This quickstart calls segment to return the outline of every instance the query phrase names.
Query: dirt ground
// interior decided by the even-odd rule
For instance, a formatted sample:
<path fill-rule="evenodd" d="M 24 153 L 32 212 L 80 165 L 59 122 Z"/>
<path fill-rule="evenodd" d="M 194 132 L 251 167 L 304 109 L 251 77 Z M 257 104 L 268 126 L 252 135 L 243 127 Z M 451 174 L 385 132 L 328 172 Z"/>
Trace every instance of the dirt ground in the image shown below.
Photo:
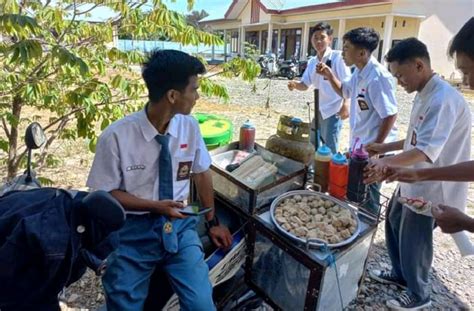
<path fill-rule="evenodd" d="M 294 95 L 284 91 L 286 80 L 275 81 L 279 94 L 272 94 L 273 105 L 266 110 L 261 99 L 265 97 L 269 90 L 263 90 L 263 84 L 258 86 L 261 93 L 256 95 L 235 90 L 230 90 L 232 101 L 226 105 L 214 99 L 201 98 L 193 111 L 211 113 L 226 116 L 234 123 L 234 140 L 238 139 L 238 127 L 247 117 L 251 116 L 257 128 L 257 142 L 264 145 L 267 138 L 274 133 L 280 114 L 299 115 L 306 118 L 308 112 L 303 108 L 296 108 L 291 105 L 285 104 L 284 100 Z M 470 258 L 461 258 L 449 237 L 436 230 L 435 235 L 435 255 L 431 279 L 434 299 L 434 309 L 468 309 L 474 307 L 474 286 L 472 280 L 472 276 L 474 269 L 474 260 Z M 79 189 L 85 190 L 85 184 L 88 172 L 93 160 L 93 154 L 88 151 L 88 140 L 65 141 L 55 141 L 51 150 L 60 160 L 60 164 L 54 168 L 42 168 L 38 171 L 39 175 L 53 180 L 56 187 Z M 78 308 L 94 310 L 103 302 L 103 296 L 98 278 L 89 273 L 66 293 L 65 299 L 71 310 Z M 396 293 L 396 289 L 379 285 L 367 279 L 364 290 L 366 294 L 362 295 L 350 309 L 375 310 L 383 309 L 386 298 Z M 369 259 L 369 267 L 381 266 L 389 268 L 389 262 L 384 243 L 383 226 L 381 226 L 374 243 L 374 250 Z M 469 214 L 474 215 L 474 183 L 470 187 Z M 345 122 L 342 133 L 342 144 L 348 144 L 348 122 Z M 383 192 L 389 197 L 394 188 L 394 184 L 384 186 Z M 470 93 L 465 95 L 469 102 L 474 103 L 474 94 Z M 5 176 L 5 167 L 1 167 L 0 176 Z M 402 123 L 400 127 L 402 132 L 406 126 Z M 402 112 L 409 115 L 410 111 L 406 109 Z M 282 102 L 280 106 L 276 101 Z M 304 98 L 299 100 L 304 103 Z M 0 154 L 3 159 L 5 154 Z M 258 95 L 258 99 L 253 98 Z"/>

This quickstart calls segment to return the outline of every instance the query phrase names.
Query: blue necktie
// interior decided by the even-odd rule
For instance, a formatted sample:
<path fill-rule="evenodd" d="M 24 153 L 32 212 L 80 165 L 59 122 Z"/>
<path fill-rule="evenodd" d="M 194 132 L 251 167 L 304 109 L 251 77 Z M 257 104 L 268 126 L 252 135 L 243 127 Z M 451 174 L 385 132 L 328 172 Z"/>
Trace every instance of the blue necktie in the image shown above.
<path fill-rule="evenodd" d="M 174 199 L 173 194 L 173 183 L 172 162 L 169 147 L 169 135 L 157 135 L 155 138 L 161 146 L 161 150 L 159 156 L 159 200 Z M 178 244 L 177 235 L 173 227 L 172 222 L 164 217 L 162 217 L 162 235 L 164 248 L 170 253 L 176 253 L 178 250 Z"/>

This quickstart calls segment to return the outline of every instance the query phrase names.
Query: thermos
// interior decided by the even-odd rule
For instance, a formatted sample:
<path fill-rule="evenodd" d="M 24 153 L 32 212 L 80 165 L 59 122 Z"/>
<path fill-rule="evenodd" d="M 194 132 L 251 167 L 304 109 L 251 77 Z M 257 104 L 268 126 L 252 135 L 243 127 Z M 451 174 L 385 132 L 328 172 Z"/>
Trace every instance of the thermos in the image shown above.
<path fill-rule="evenodd" d="M 252 123 L 248 120 L 240 127 L 239 144 L 239 149 L 242 150 L 249 152 L 253 152 L 254 151 L 255 143 L 255 132 L 256 132 L 255 128 Z"/>
<path fill-rule="evenodd" d="M 364 169 L 368 162 L 369 156 L 366 150 L 364 149 L 362 143 L 358 149 L 355 149 L 355 145 L 356 145 L 359 139 L 356 139 L 356 142 L 352 151 L 349 166 L 349 173 L 347 193 L 347 198 L 351 201 L 358 203 L 363 202 L 366 198 L 367 189 L 367 185 L 363 183 L 364 176 Z"/>
<path fill-rule="evenodd" d="M 344 199 L 346 195 L 348 182 L 348 170 L 349 172 L 348 162 L 345 156 L 338 152 L 338 153 L 333 156 L 331 161 L 329 165 L 329 185 L 328 187 L 330 195 L 340 199 Z"/>
<path fill-rule="evenodd" d="M 321 185 L 321 192 L 328 192 L 329 172 L 329 166 L 332 156 L 330 148 L 322 144 L 317 150 L 315 155 L 314 166 L 314 183 Z"/>

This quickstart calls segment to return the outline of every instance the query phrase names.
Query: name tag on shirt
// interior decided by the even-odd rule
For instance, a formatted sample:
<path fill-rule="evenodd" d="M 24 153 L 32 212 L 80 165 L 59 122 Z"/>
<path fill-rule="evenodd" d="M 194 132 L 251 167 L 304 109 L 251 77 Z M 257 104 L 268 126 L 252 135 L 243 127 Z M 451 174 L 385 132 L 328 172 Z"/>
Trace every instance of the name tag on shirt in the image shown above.
<path fill-rule="evenodd" d="M 186 180 L 190 178 L 190 174 L 192 165 L 192 161 L 188 161 L 184 162 L 179 162 L 178 166 L 177 177 L 177 181 Z"/>

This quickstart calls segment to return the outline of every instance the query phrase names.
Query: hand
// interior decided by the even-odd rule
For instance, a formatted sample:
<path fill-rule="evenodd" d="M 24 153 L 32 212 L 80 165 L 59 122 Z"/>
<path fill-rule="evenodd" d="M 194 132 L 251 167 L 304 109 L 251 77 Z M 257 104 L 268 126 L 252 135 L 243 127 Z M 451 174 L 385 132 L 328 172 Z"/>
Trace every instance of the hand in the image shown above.
<path fill-rule="evenodd" d="M 226 250 L 228 250 L 232 244 L 233 239 L 231 234 L 227 227 L 226 227 L 222 225 L 218 225 L 220 226 L 215 226 L 210 228 L 209 231 L 209 236 L 214 244 L 219 248 Z"/>
<path fill-rule="evenodd" d="M 470 217 L 463 213 L 459 210 L 455 208 L 444 205 L 440 205 L 432 207 L 432 214 L 436 221 L 436 222 L 444 233 L 454 233 L 465 230 L 468 230 L 468 224 L 473 221 Z"/>
<path fill-rule="evenodd" d="M 387 182 L 398 181 L 400 182 L 411 183 L 422 180 L 420 175 L 419 177 L 418 170 L 401 167 L 395 167 L 389 166 L 385 168 L 385 172 L 387 177 Z"/>
<path fill-rule="evenodd" d="M 349 109 L 347 105 L 343 104 L 339 112 L 338 113 L 339 117 L 340 115 L 341 120 L 344 120 L 348 118 L 349 116 Z"/>
<path fill-rule="evenodd" d="M 171 200 L 159 200 L 161 201 L 156 201 L 156 205 L 154 207 L 153 212 L 165 216 L 169 217 L 171 219 L 175 218 L 182 219 L 187 217 L 181 213 L 180 213 L 178 209 L 181 209 L 185 207 L 182 203 Z"/>
<path fill-rule="evenodd" d="M 385 144 L 381 143 L 370 143 L 365 146 L 366 151 L 368 152 L 370 157 L 372 157 L 376 155 L 383 154 L 386 152 L 385 148 Z"/>
<path fill-rule="evenodd" d="M 330 78 L 333 74 L 331 68 L 325 64 L 321 62 L 316 66 L 316 73 L 320 74 L 321 75 L 327 79 L 331 79 Z"/>
<path fill-rule="evenodd" d="M 386 173 L 385 164 L 383 160 L 384 159 L 370 159 L 368 164 L 367 165 L 364 170 L 364 178 L 363 182 L 366 184 L 371 184 L 377 182 L 382 182 L 386 177 Z"/>
<path fill-rule="evenodd" d="M 296 87 L 297 82 L 293 81 L 289 81 L 287 86 L 290 91 L 293 91 Z"/>

